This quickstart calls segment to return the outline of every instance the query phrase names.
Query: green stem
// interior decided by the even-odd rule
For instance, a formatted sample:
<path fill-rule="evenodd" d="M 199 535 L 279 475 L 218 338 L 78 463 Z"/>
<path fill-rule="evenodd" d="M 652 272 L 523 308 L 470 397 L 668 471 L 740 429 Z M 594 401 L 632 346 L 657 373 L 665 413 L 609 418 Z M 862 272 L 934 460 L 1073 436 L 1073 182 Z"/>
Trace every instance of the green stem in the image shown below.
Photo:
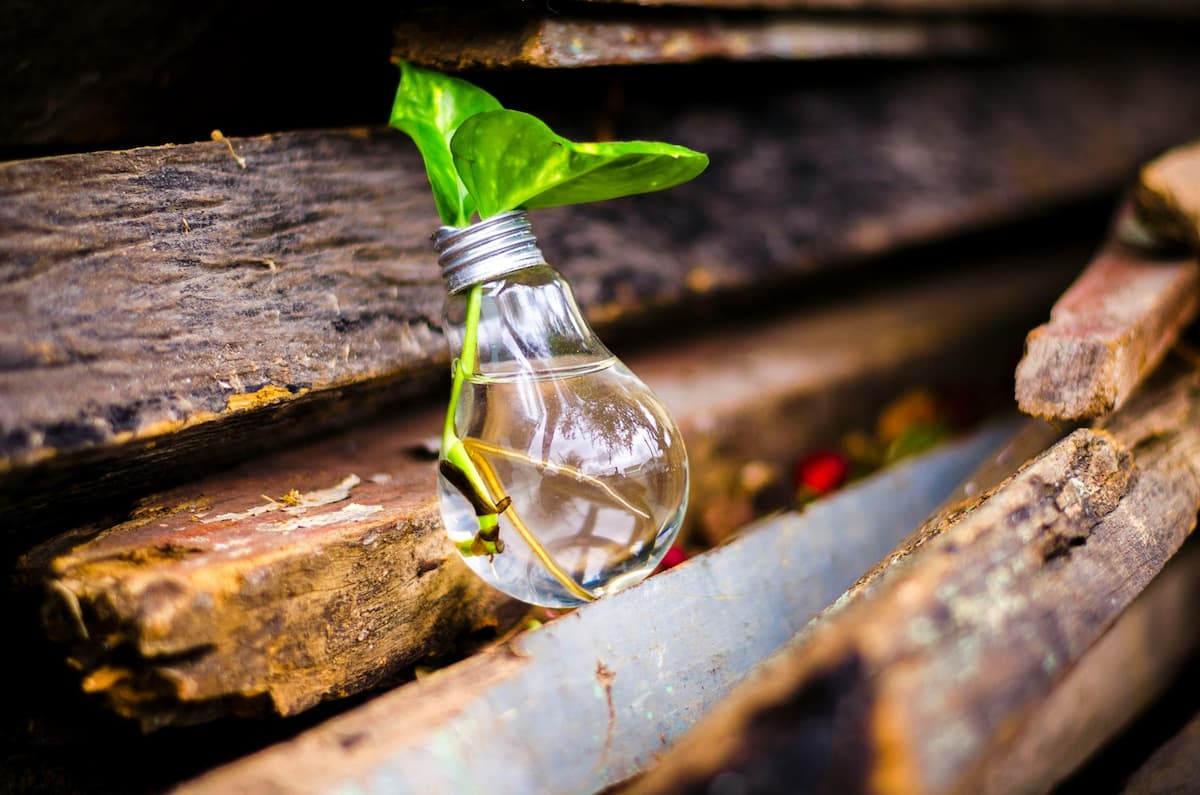
<path fill-rule="evenodd" d="M 557 472 L 592 486 L 605 494 L 616 503 L 629 512 L 646 519 L 651 516 L 647 508 L 638 506 L 623 497 L 606 483 L 575 468 L 561 463 L 552 465 Z M 548 462 L 474 438 L 462 439 L 469 452 L 475 453 L 482 452 L 526 463 L 544 472 L 551 466 Z"/>
<path fill-rule="evenodd" d="M 448 443 L 458 440 L 454 429 L 456 413 L 464 382 L 468 374 L 474 371 L 477 361 L 477 348 L 478 326 L 481 309 L 482 285 L 473 285 L 468 293 L 463 344 L 461 352 L 454 369 L 450 400 L 443 430 L 442 442 L 444 449 L 448 449 Z"/>
<path fill-rule="evenodd" d="M 455 431 L 455 419 L 465 380 L 475 369 L 477 361 L 477 347 L 478 325 L 481 309 L 482 285 L 473 285 L 468 293 L 463 344 L 460 355 L 455 364 L 450 397 L 442 435 L 442 447 L 446 459 L 464 475 L 475 493 L 479 495 L 487 495 L 488 491 L 485 482 Z M 480 530 L 490 530 L 496 526 L 497 518 L 493 514 L 478 516 Z M 498 550 L 490 549 L 493 554 Z"/>
<path fill-rule="evenodd" d="M 558 582 L 574 595 L 584 601 L 592 601 L 595 597 L 575 581 L 553 558 L 523 521 L 503 493 L 503 486 L 484 461 L 475 459 L 455 430 L 455 420 L 464 382 L 476 368 L 478 353 L 478 325 L 481 312 L 482 285 L 473 285 L 468 293 L 462 350 L 454 368 L 450 399 L 442 435 L 442 447 L 445 458 L 464 475 L 475 495 L 482 498 L 485 505 L 496 506 L 496 499 L 505 503 L 503 508 L 496 507 L 496 513 L 477 516 L 480 532 L 472 541 L 463 545 L 462 550 L 474 552 L 476 542 L 482 541 L 483 550 L 488 554 L 499 554 L 503 548 L 496 541 L 497 513 L 507 511 L 511 522 L 536 556 Z"/>

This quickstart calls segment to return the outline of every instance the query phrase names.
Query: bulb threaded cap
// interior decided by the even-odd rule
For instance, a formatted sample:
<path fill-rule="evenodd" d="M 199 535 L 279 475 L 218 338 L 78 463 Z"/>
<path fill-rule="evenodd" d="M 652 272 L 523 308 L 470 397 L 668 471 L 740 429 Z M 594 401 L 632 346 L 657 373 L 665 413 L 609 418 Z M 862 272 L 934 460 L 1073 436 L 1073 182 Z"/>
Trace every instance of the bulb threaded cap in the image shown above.
<path fill-rule="evenodd" d="M 546 264 L 524 210 L 504 213 L 465 227 L 442 226 L 432 236 L 434 248 L 438 253 L 438 262 L 449 293 L 454 294 L 476 284 L 480 284 L 523 269 Z"/>

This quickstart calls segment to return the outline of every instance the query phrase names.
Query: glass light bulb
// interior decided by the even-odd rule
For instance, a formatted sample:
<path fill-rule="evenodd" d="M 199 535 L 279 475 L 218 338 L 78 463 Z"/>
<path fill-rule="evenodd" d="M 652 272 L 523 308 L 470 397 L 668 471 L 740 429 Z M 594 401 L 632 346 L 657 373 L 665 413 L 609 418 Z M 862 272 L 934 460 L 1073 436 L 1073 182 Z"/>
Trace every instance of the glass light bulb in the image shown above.
<path fill-rule="evenodd" d="M 677 534 L 685 512 L 688 487 L 687 455 L 675 424 L 655 394 L 601 343 L 584 319 L 565 280 L 544 263 L 522 213 L 510 213 L 461 230 L 444 229 L 437 240 L 445 273 L 453 291 L 450 264 L 466 262 L 470 284 L 450 294 L 444 322 L 456 367 L 465 362 L 452 428 L 462 447 L 456 467 L 444 443 L 439 478 L 439 500 L 445 527 L 468 565 L 489 584 L 522 601 L 552 607 L 575 606 L 641 581 L 659 564 Z M 473 334 L 469 332 L 471 291 L 477 303 Z M 462 469 L 473 470 L 474 487 Z M 484 539 L 498 538 L 499 544 L 485 545 Z"/>

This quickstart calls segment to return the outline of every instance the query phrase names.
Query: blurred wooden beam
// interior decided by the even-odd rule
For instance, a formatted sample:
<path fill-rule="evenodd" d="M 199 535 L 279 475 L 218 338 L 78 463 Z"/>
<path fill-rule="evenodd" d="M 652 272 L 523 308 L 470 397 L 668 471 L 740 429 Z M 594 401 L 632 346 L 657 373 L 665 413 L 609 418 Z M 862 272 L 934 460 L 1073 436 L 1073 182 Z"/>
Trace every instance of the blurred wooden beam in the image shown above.
<path fill-rule="evenodd" d="M 767 663 L 629 790 L 634 793 L 707 791 L 714 781 L 730 781 L 750 792 L 778 791 L 802 779 L 816 792 L 976 792 L 983 761 L 1014 738 L 1022 720 L 1037 708 L 1175 553 L 1194 527 L 1200 500 L 1200 384 L 1195 371 L 1180 364 L 1172 367 L 1115 415 L 1104 431 L 1081 429 L 1050 449 L 911 559 L 904 571 Z M 1120 687 L 1122 671 L 1108 673 Z"/>
<path fill-rule="evenodd" d="M 1025 354 L 1016 371 L 1016 398 L 1022 411 L 1049 420 L 1079 420 L 1099 417 L 1123 405 L 1145 376 L 1152 372 L 1186 326 L 1195 318 L 1200 301 L 1200 262 L 1193 256 L 1160 257 L 1112 239 L 1054 306 L 1049 322 L 1029 332 Z"/>
<path fill-rule="evenodd" d="M 1134 196 L 1139 219 L 1157 238 L 1190 247 L 1195 252 L 1200 252 L 1200 142 L 1172 150 L 1157 158 L 1142 169 Z"/>
<path fill-rule="evenodd" d="M 1166 793 L 1185 793 L 1194 788 L 1200 775 L 1200 712 L 1197 712 L 1171 737 L 1155 749 L 1122 785 L 1118 791 L 1122 795 L 1162 795 Z"/>
<path fill-rule="evenodd" d="M 507 795 L 535 792 L 596 792 L 614 785 L 645 766 L 763 657 L 779 645 L 937 503 L 967 469 L 1003 438 L 1003 431 L 994 430 L 883 473 L 807 509 L 765 521 L 731 542 L 633 588 L 514 639 L 507 647 L 471 659 L 379 697 L 296 738 L 183 785 L 178 793 L 421 793 L 425 795 L 479 791 Z"/>
<path fill-rule="evenodd" d="M 1125 0 L 581 0 L 581 2 L 603 6 L 683 7 L 716 10 L 739 10 L 843 11 L 893 13 L 932 13 L 1017 12 L 1040 11 L 1086 15 L 1107 14 L 1138 17 L 1175 16 L 1192 17 L 1198 14 L 1196 6 L 1188 0 L 1148 0 L 1131 4 Z"/>
<path fill-rule="evenodd" d="M 730 18 L 709 15 L 662 18 L 631 15 L 609 18 L 561 16 L 515 16 L 510 12 L 498 12 L 465 22 L 460 11 L 410 17 L 396 26 L 393 57 L 447 69 L 510 67 L 515 66 L 560 67 L 682 63 L 714 58 L 729 60 L 816 60 L 853 57 L 883 58 L 982 55 L 994 50 L 1000 38 L 984 25 L 956 20 L 879 20 L 800 18 L 789 16 Z"/>
<path fill-rule="evenodd" d="M 65 644 L 86 689 L 147 728 L 205 720 L 222 714 L 295 713 L 324 700 L 367 689 L 430 656 L 445 655 L 472 632 L 505 629 L 523 613 L 471 575 L 443 535 L 435 501 L 433 464 L 411 452 L 440 427 L 440 411 L 435 409 L 257 461 L 145 500 L 128 520 L 91 537 L 69 534 L 34 551 L 23 563 L 23 581 L 45 590 L 45 619 L 49 636 Z M 990 385 L 1005 377 L 1029 315 L 1042 311 L 1068 276 L 1071 259 L 1054 250 L 1028 260 L 943 276 L 784 319 L 735 330 L 628 361 L 664 399 L 683 431 L 691 460 L 693 525 L 713 540 L 765 509 L 760 490 L 789 500 L 791 465 L 806 449 L 835 441 L 840 430 L 869 423 L 884 402 L 913 385 Z M 766 475 L 752 488 L 740 485 L 749 466 Z"/>
<path fill-rule="evenodd" d="M 438 224 L 415 150 L 398 132 L 347 131 L 284 134 L 232 141 L 246 169 L 218 142 L 0 163 L 0 302 L 7 320 L 0 335 L 0 519 L 9 545 L 47 531 L 80 511 L 116 510 L 136 494 L 343 422 L 349 415 L 442 382 L 446 353 L 437 323 L 443 298 L 426 235 Z M 766 288 L 779 297 L 805 276 L 876 254 L 1021 217 L 1113 188 L 1141 159 L 1200 124 L 1200 96 L 1173 88 L 1200 79 L 1200 62 L 1148 57 L 1096 63 L 921 65 L 839 83 L 768 87 L 715 104 L 641 102 L 634 83 L 626 91 L 638 111 L 609 121 L 625 136 L 675 141 L 710 152 L 714 164 L 703 178 L 673 191 L 601 205 L 545 211 L 534 218 L 545 252 L 571 279 L 592 320 L 602 328 L 713 307 Z"/>

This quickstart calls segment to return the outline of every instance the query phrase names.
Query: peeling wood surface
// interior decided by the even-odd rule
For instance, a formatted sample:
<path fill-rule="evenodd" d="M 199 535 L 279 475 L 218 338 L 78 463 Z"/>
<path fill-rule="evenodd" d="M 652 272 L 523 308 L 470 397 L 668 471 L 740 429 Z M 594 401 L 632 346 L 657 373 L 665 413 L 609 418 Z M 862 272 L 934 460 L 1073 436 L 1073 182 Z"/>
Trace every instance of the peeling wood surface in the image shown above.
<path fill-rule="evenodd" d="M 924 547 L 906 571 L 769 661 L 629 790 L 635 793 L 705 791 L 717 779 L 735 781 L 749 792 L 775 791 L 801 779 L 817 792 L 970 792 L 979 788 L 980 762 L 1013 737 L 1021 721 L 1037 708 L 1175 553 L 1195 525 L 1200 499 L 1200 388 L 1195 371 L 1179 366 L 1139 394 L 1102 430 L 1079 429 L 1027 466 L 953 528 Z"/>
<path fill-rule="evenodd" d="M 1200 261 L 1193 257 L 1158 258 L 1119 241 L 1110 241 L 1053 308 L 1049 322 L 1029 332 L 1025 354 L 1016 371 L 1016 395 L 1021 411 L 1050 420 L 1078 420 L 1099 417 L 1119 407 L 1172 346 L 1183 329 L 1195 316 L 1200 300 Z"/>
<path fill-rule="evenodd" d="M 1142 169 L 1134 194 L 1138 216 L 1151 232 L 1162 239 L 1187 246 L 1200 253 L 1200 143 L 1192 143 L 1172 150 L 1157 158 Z"/>
<path fill-rule="evenodd" d="M 799 18 L 776 16 L 731 19 L 711 16 L 584 18 L 556 15 L 525 18 L 501 11 L 485 22 L 464 25 L 461 14 L 441 14 L 430 18 L 416 17 L 402 22 L 396 27 L 393 57 L 448 69 L 521 66 L 566 67 L 642 64 L 685 63 L 712 58 L 736 60 L 804 59 L 811 60 L 865 56 L 882 58 L 980 55 L 994 50 L 1001 38 L 981 24 L 955 20 L 932 21 Z"/>
<path fill-rule="evenodd" d="M 24 563 L 27 579 L 46 579 L 43 617 L 52 639 L 68 643 L 85 691 L 101 696 L 117 713 L 140 720 L 146 729 L 231 714 L 294 713 L 323 700 L 355 693 L 427 658 L 447 653 L 470 632 L 505 630 L 526 611 L 479 581 L 462 564 L 445 537 L 434 500 L 432 465 L 411 450 L 439 426 L 437 412 L 425 412 L 387 427 L 335 439 L 213 477 L 146 502 L 129 521 L 81 543 L 69 537 L 34 551 Z"/>
<path fill-rule="evenodd" d="M 785 640 L 941 499 L 960 476 L 1004 437 L 997 429 L 888 471 L 804 511 L 765 522 L 738 539 L 626 591 L 576 611 L 489 654 L 479 656 L 377 698 L 298 737 L 181 786 L 179 793 L 453 793 L 484 790 L 498 795 L 535 792 L 598 791 L 638 771 L 699 716 L 763 655 Z"/>
<path fill-rule="evenodd" d="M 477 583 L 442 535 L 435 499 L 432 463 L 408 453 L 440 427 L 441 410 L 433 409 L 268 458 L 146 500 L 128 521 L 89 539 L 68 535 L 35 551 L 23 563 L 23 579 L 46 587 L 46 620 L 51 637 L 67 643 L 86 689 L 148 727 L 201 720 L 228 713 L 291 713 L 377 684 L 430 655 L 446 654 L 465 634 L 509 626 L 521 613 Z M 791 319 L 768 322 L 628 360 L 671 409 L 685 436 L 692 467 L 691 527 L 711 540 L 720 539 L 764 509 L 764 499 L 790 499 L 789 473 L 796 456 L 817 445 L 832 443 L 841 429 L 871 421 L 881 404 L 911 385 L 990 383 L 1002 379 L 1028 317 L 1050 302 L 1071 271 L 1071 258 L 1054 249 L 1020 264 L 1009 261 L 885 290 Z M 741 485 L 749 467 L 768 473 L 752 490 Z"/>
<path fill-rule="evenodd" d="M 219 142 L 0 164 L 0 306 L 9 322 L 0 332 L 1 513 L 9 533 L 29 531 L 30 516 L 113 500 L 194 467 L 236 461 L 248 451 L 328 427 L 354 407 L 438 383 L 445 353 L 435 326 L 442 298 L 425 238 L 436 223 L 415 151 L 397 132 L 289 133 L 233 142 L 249 166 L 243 171 Z M 814 271 L 901 246 L 1007 220 L 1110 188 L 1143 156 L 1200 124 L 1200 99 L 1170 88 L 1194 80 L 1200 67 L 1185 61 L 1147 57 L 1120 62 L 957 66 L 920 65 L 828 84 L 803 84 L 713 104 L 666 106 L 628 87 L 628 108 L 615 122 L 621 135 L 676 141 L 710 152 L 714 164 L 703 178 L 671 192 L 588 207 L 546 211 L 535 219 L 547 254 L 571 278 L 592 319 L 606 326 L 756 290 L 776 289 Z"/>

